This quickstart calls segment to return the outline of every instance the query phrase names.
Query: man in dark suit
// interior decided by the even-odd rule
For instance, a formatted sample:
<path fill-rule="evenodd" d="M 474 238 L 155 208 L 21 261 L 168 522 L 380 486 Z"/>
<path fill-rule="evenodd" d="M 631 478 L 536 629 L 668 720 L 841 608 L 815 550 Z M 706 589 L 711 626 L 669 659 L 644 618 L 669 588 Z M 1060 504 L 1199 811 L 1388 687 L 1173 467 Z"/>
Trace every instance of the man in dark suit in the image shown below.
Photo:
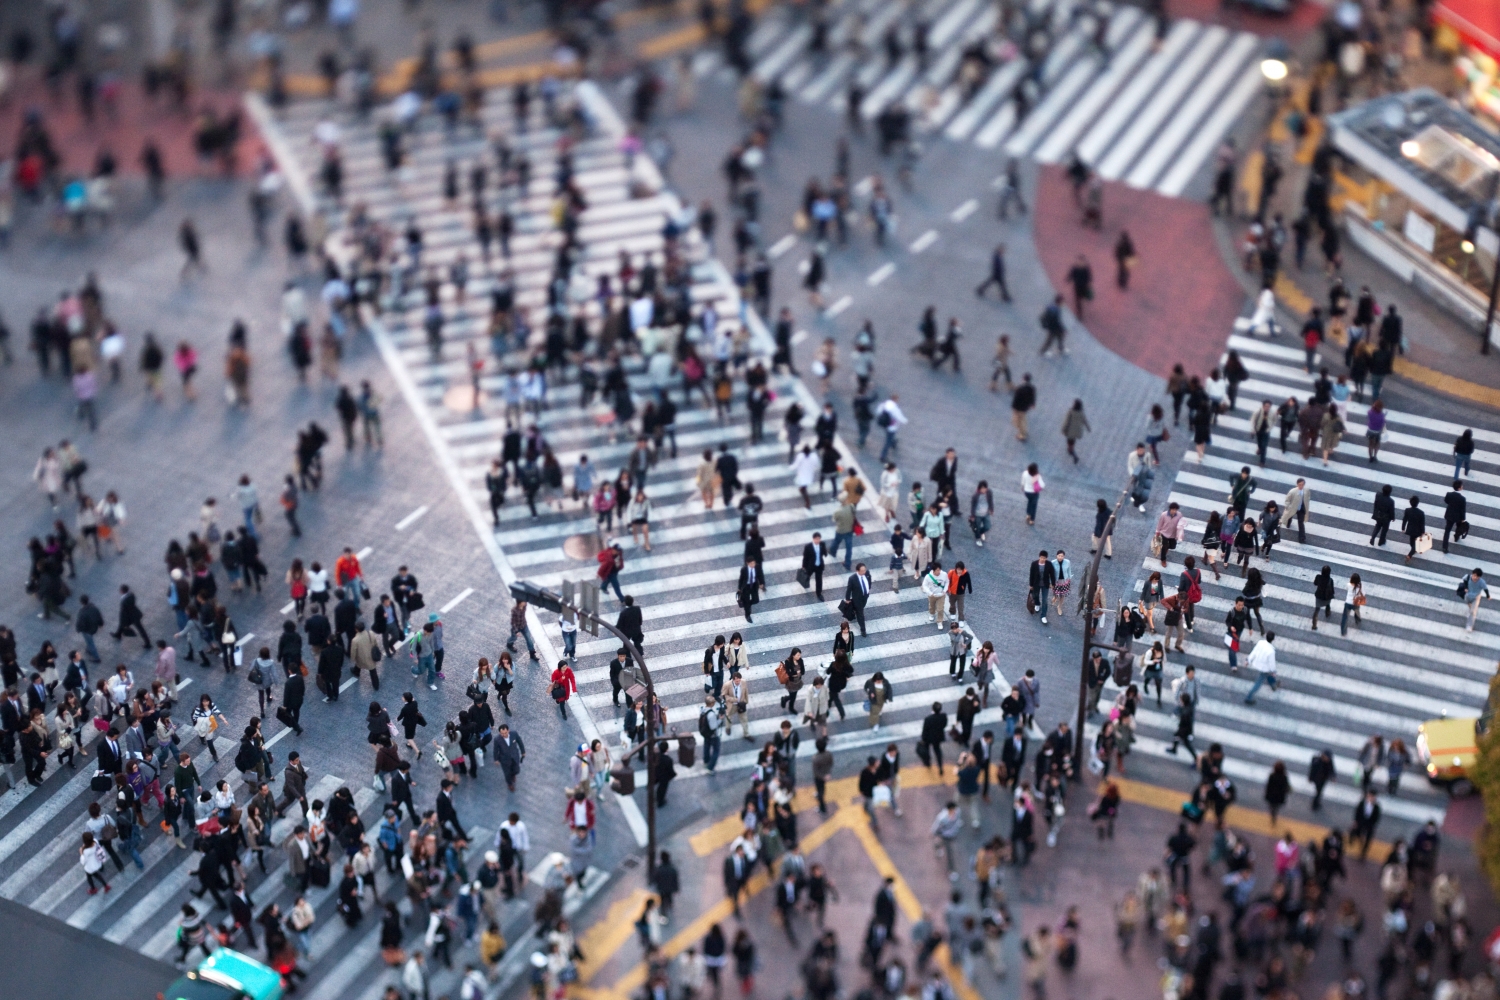
<path fill-rule="evenodd" d="M 257 946 L 254 929 L 253 905 L 243 883 L 236 883 L 229 901 L 229 909 L 237 927 L 245 933 L 250 948 L 254 950 Z"/>
<path fill-rule="evenodd" d="M 1001 761 L 1005 768 L 1008 776 L 1010 785 L 1013 789 L 1017 786 L 1026 757 L 1026 739 L 1019 728 L 1013 735 L 1005 741 L 1001 751 Z"/>
<path fill-rule="evenodd" d="M 345 659 L 344 649 L 340 643 L 330 641 L 323 648 L 319 654 L 317 671 L 320 688 L 324 691 L 324 702 L 336 702 L 338 699 L 343 667 Z"/>
<path fill-rule="evenodd" d="M 815 592 L 818 600 L 823 600 L 823 576 L 828 554 L 827 546 L 822 540 L 821 533 L 815 532 L 812 537 L 812 541 L 804 546 L 802 558 L 802 569 L 805 575 L 810 576 L 815 583 Z"/>
<path fill-rule="evenodd" d="M 871 581 L 866 564 L 862 562 L 856 565 L 855 572 L 847 581 L 844 599 L 849 605 L 853 620 L 857 621 L 861 636 L 867 635 L 865 617 L 865 608 L 869 599 L 871 588 Z M 852 617 L 846 614 L 846 618 Z"/>
<path fill-rule="evenodd" d="M 302 626 L 308 638 L 309 644 L 315 656 L 319 655 L 322 649 L 329 641 L 332 634 L 332 625 L 326 615 L 319 611 L 315 611 L 311 616 L 310 614 Z"/>
<path fill-rule="evenodd" d="M 633 596 L 625 595 L 622 601 L 623 606 L 617 618 L 616 628 L 632 641 L 637 651 L 643 654 L 643 615 L 641 609 L 635 606 Z"/>
<path fill-rule="evenodd" d="M 305 681 L 301 673 L 300 665 L 294 665 L 284 683 L 282 703 L 291 721 L 292 728 L 300 735 L 302 731 L 300 724 L 300 712 L 305 696 Z"/>
<path fill-rule="evenodd" d="M 752 621 L 752 609 L 759 601 L 760 580 L 759 573 L 753 559 L 747 558 L 744 566 L 740 571 L 737 584 L 737 602 L 744 612 L 747 623 Z"/>
<path fill-rule="evenodd" d="M 276 809 L 277 817 L 283 816 L 291 803 L 296 802 L 300 805 L 305 820 L 308 812 L 308 803 L 306 797 L 306 784 L 309 774 L 301 762 L 299 751 L 290 751 L 283 773 L 283 795 Z"/>
<path fill-rule="evenodd" d="M 16 739 L 21 730 L 25 727 L 28 716 L 15 689 L 11 688 L 6 691 L 3 699 L 0 699 L 0 760 L 8 764 L 14 764 L 16 759 Z"/>
<path fill-rule="evenodd" d="M 752 865 L 746 857 L 743 846 L 736 846 L 732 854 L 725 858 L 722 869 L 725 892 L 732 902 L 734 914 L 738 917 L 740 913 L 739 906 L 741 893 L 751 874 Z"/>
<path fill-rule="evenodd" d="M 415 807 L 412 792 L 411 763 L 403 760 L 399 768 L 389 776 L 388 783 L 390 799 L 396 805 L 398 817 L 400 808 L 404 804 L 413 825 L 420 823 L 420 817 Z"/>
<path fill-rule="evenodd" d="M 982 798 L 984 802 L 989 802 L 990 773 L 994 755 L 994 732 L 987 730 L 972 745 L 971 752 L 976 763 L 981 768 Z"/>
<path fill-rule="evenodd" d="M 1354 840 L 1359 840 L 1361 844 L 1360 859 L 1364 860 L 1367 856 L 1375 830 L 1380 820 L 1382 811 L 1373 788 L 1367 788 L 1363 799 L 1356 805 L 1353 815 L 1353 824 L 1350 831 L 1351 847 Z"/>
<path fill-rule="evenodd" d="M 896 900 L 893 886 L 894 878 L 887 876 L 883 884 L 876 894 L 873 904 L 873 914 L 872 923 L 884 927 L 886 931 L 886 939 L 890 940 L 894 935 L 894 927 L 896 919 Z"/>
<path fill-rule="evenodd" d="M 27 714 L 34 710 L 42 710 L 45 714 L 48 698 L 48 691 L 40 673 L 33 672 L 30 677 L 30 682 L 26 690 L 27 704 Z"/>
<path fill-rule="evenodd" d="M 460 822 L 452 797 L 451 790 L 453 784 L 452 780 L 445 779 L 441 782 L 440 791 L 436 800 L 436 811 L 439 827 L 449 839 L 469 840 Z"/>
<path fill-rule="evenodd" d="M 1445 510 L 1444 517 L 1444 530 L 1442 540 L 1442 550 L 1445 554 L 1449 554 L 1449 542 L 1450 536 L 1462 521 L 1466 520 L 1466 497 L 1462 494 L 1463 486 L 1462 480 L 1454 479 L 1452 485 L 1452 489 L 1444 497 Z"/>
<path fill-rule="evenodd" d="M 621 647 L 617 652 L 616 658 L 609 663 L 609 674 L 612 691 L 612 700 L 614 705 L 618 706 L 620 694 L 622 693 L 621 674 L 630 661 L 629 652 L 625 647 Z"/>
<path fill-rule="evenodd" d="M 123 749 L 119 741 L 119 733 L 116 727 L 110 726 L 97 749 L 97 769 L 109 774 L 120 774 L 123 769 Z"/>
<path fill-rule="evenodd" d="M 737 458 L 728 452 L 728 444 L 722 444 L 715 465 L 716 470 L 720 476 L 723 501 L 726 508 L 733 506 L 734 493 L 739 484 L 738 475 L 739 468 Z"/>
<path fill-rule="evenodd" d="M 359 616 L 359 605 L 344 587 L 336 588 L 335 595 L 337 601 L 335 605 L 333 622 L 335 630 L 341 641 L 347 655 L 350 651 L 350 644 L 358 630 L 356 626 Z"/>
<path fill-rule="evenodd" d="M 957 457 L 955 449 L 950 448 L 945 451 L 944 456 L 937 460 L 929 472 L 929 477 L 935 484 L 934 498 L 940 498 L 950 490 L 956 490 Z"/>
<path fill-rule="evenodd" d="M 137 604 L 135 596 L 127 585 L 122 584 L 120 588 L 121 595 L 119 605 L 118 626 L 112 637 L 118 641 L 131 634 L 138 634 L 149 651 L 152 645 L 143 623 L 143 615 Z"/>
<path fill-rule="evenodd" d="M 506 778 L 508 789 L 513 792 L 518 774 L 526 754 L 524 745 L 518 733 L 513 733 L 508 725 L 502 723 L 492 746 L 494 760 L 501 768 Z"/>

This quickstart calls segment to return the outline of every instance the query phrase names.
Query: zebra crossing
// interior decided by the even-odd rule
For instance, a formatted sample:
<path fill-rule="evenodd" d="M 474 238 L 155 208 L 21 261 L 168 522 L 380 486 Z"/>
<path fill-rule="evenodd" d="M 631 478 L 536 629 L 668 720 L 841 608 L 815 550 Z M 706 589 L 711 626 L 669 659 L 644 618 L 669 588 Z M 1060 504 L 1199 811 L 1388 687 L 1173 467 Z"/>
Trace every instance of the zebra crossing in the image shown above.
<path fill-rule="evenodd" d="M 1024 14 L 1036 24 L 1050 15 L 1055 40 L 1035 68 L 1013 43 L 1000 46 L 996 62 L 979 81 L 960 73 L 967 53 L 997 34 L 1001 7 L 989 0 L 926 0 L 905 4 L 866 0 L 839 0 L 825 6 L 830 13 L 823 52 L 813 52 L 814 25 L 782 6 L 770 12 L 754 30 L 746 46 L 753 60 L 752 76 L 764 87 L 775 82 L 788 97 L 843 113 L 854 87 L 862 97 L 858 114 L 871 121 L 892 105 L 904 105 L 919 132 L 1052 164 L 1077 155 L 1105 178 L 1179 197 L 1263 88 L 1259 35 L 1179 18 L 1159 40 L 1155 22 L 1136 7 L 1120 4 L 1076 4 L 1071 0 L 1027 0 Z M 692 63 L 697 75 L 732 74 L 717 51 L 704 51 Z M 883 38 L 893 27 L 904 48 L 896 59 L 881 51 Z M 1103 53 L 1094 43 L 1094 18 L 1106 18 Z M 919 25 L 926 29 L 926 56 L 920 59 L 914 50 Z M 1017 91 L 1031 78 L 1038 94 L 1023 99 Z"/>
<path fill-rule="evenodd" d="M 1386 837 L 1445 814 L 1447 795 L 1427 782 L 1415 749 L 1419 725 L 1436 717 L 1477 717 L 1485 703 L 1500 651 L 1500 623 L 1484 610 L 1474 632 L 1465 631 L 1465 604 L 1454 595 L 1460 578 L 1500 554 L 1500 504 L 1491 488 L 1500 483 L 1500 434 L 1475 429 L 1474 468 L 1465 481 L 1471 534 L 1445 557 L 1438 546 L 1406 564 L 1407 541 L 1394 524 L 1388 546 L 1370 545 L 1372 497 L 1389 483 L 1400 511 L 1410 496 L 1420 497 L 1435 539 L 1441 534 L 1444 495 L 1451 489 L 1453 442 L 1465 428 L 1458 423 L 1390 410 L 1377 464 L 1369 462 L 1364 438 L 1367 403 L 1338 404 L 1347 429 L 1325 468 L 1319 453 L 1302 460 L 1294 431 L 1283 454 L 1274 429 L 1266 467 L 1259 468 L 1249 420 L 1265 399 L 1278 406 L 1291 395 L 1305 404 L 1316 380 L 1304 370 L 1304 351 L 1275 341 L 1238 335 L 1228 341 L 1252 376 L 1240 385 L 1236 408 L 1220 416 L 1201 462 L 1190 449 L 1168 497 L 1155 503 L 1179 502 L 1186 521 L 1186 538 L 1163 567 L 1148 556 L 1127 600 L 1136 600 L 1145 577 L 1158 570 L 1171 593 L 1187 554 L 1199 559 L 1204 595 L 1184 657 L 1168 651 L 1168 680 L 1194 664 L 1202 690 L 1195 726 L 1198 749 L 1216 741 L 1226 748 L 1228 774 L 1239 783 L 1241 801 L 1257 802 L 1271 763 L 1283 759 L 1292 775 L 1294 797 L 1311 790 L 1304 777 L 1310 757 L 1325 747 L 1334 753 L 1338 778 L 1325 793 L 1325 810 L 1338 817 L 1352 809 L 1362 793 L 1355 781 L 1358 755 L 1369 736 L 1402 740 L 1413 757 L 1395 796 L 1386 794 L 1387 768 L 1376 769 L 1375 783 L 1387 821 Z M 1253 706 L 1243 701 L 1255 677 L 1242 665 L 1252 643 L 1245 642 L 1238 675 L 1229 672 L 1222 623 L 1244 585 L 1237 567 L 1217 579 L 1203 565 L 1202 534 L 1209 513 L 1226 511 L 1229 480 L 1248 464 L 1258 483 L 1248 509 L 1256 514 L 1272 499 L 1280 505 L 1299 477 L 1307 480 L 1312 498 L 1306 543 L 1298 543 L 1295 522 L 1285 528 L 1269 559 L 1250 559 L 1265 579 L 1263 621 L 1275 633 L 1280 690 L 1261 689 Z M 1138 716 L 1137 754 L 1161 755 L 1171 742 L 1176 725 L 1169 693 L 1160 710 L 1151 696 Z M 1310 629 L 1313 579 L 1325 565 L 1331 567 L 1337 591 L 1333 620 Z M 1360 573 L 1367 600 L 1362 623 L 1339 635 L 1345 585 L 1351 573 Z M 1156 637 L 1149 634 L 1134 648 L 1139 657 Z"/>
<path fill-rule="evenodd" d="M 109 815 L 114 801 L 91 790 L 94 753 L 102 737 L 88 726 L 76 772 L 49 769 L 40 788 L 25 783 L 0 795 L 0 896 L 157 960 L 172 962 L 179 956 L 177 937 L 184 903 L 190 902 L 217 927 L 230 916 L 207 895 L 197 898 L 199 853 L 177 847 L 172 834 L 159 826 L 160 814 L 149 801 L 138 847 L 143 866 L 138 868 L 116 840 L 124 871 L 107 861 L 104 872 L 111 891 L 89 895 L 77 855 L 90 804 L 98 801 Z M 256 913 L 276 902 L 285 916 L 301 894 L 316 911 L 309 956 L 299 961 L 313 995 L 379 1000 L 391 976 L 378 961 L 380 932 L 379 906 L 367 893 L 362 921 L 350 928 L 336 905 L 342 857 L 337 852 L 330 885 L 301 891 L 291 876 L 283 844 L 303 817 L 294 803 L 286 816 L 273 822 L 263 870 L 248 852 L 241 855 L 246 889 Z M 377 836 L 386 796 L 368 786 L 368 776 L 343 777 L 326 773 L 312 775 L 305 792 L 308 802 L 329 801 L 337 790 L 349 787 L 372 849 L 380 857 Z M 233 768 L 236 741 L 219 736 L 214 743 L 219 760 L 193 739 L 193 763 L 206 787 L 226 779 L 242 806 L 252 793 Z M 573 913 L 607 881 L 606 873 L 590 867 L 583 892 L 571 886 L 565 895 L 565 910 Z M 521 893 L 497 915 L 508 932 L 528 924 L 533 900 Z M 470 827 L 467 861 L 471 873 L 495 838 L 495 830 Z M 434 966 L 428 970 L 434 990 L 456 990 L 462 967 L 463 944 L 454 942 L 459 972 Z M 405 891 L 399 876 L 376 875 L 381 900 L 404 901 Z M 549 854 L 527 873 L 533 885 L 541 885 L 558 857 Z M 255 948 L 240 934 L 230 945 L 261 957 L 261 930 L 257 927 Z M 293 731 L 282 728 L 267 741 L 268 750 Z M 418 919 L 409 926 L 412 934 L 424 932 L 426 923 Z M 185 697 L 194 680 L 185 677 L 178 685 Z M 192 840 L 191 819 L 183 820 L 185 839 Z M 354 687 L 356 680 L 348 679 L 340 690 Z M 273 776 L 273 791 L 279 789 L 279 773 Z M 409 905 L 401 901 L 402 915 L 410 914 Z M 172 779 L 167 769 L 163 786 Z"/>
<path fill-rule="evenodd" d="M 614 536 L 626 553 L 620 585 L 645 611 L 646 655 L 671 728 L 694 734 L 703 696 L 702 653 L 717 634 L 742 633 L 749 651 L 750 743 L 728 738 L 718 770 L 744 770 L 785 718 L 801 719 L 781 712 L 774 668 L 796 645 L 810 667 L 806 685 L 829 664 L 845 577 L 840 564 L 828 568 L 823 602 L 794 582 L 804 546 L 816 530 L 833 541 L 833 495 L 820 492 L 807 507 L 793 481 L 787 445 L 773 436 L 754 444 L 739 385 L 727 417 L 721 420 L 700 401 L 680 405 L 675 426 L 675 455 L 663 453 L 649 473 L 647 491 L 653 503 L 650 553 L 634 544 L 623 525 Z M 844 696 L 847 718 L 830 725 L 830 744 L 837 751 L 915 737 L 934 699 L 951 706 L 964 690 L 949 679 L 948 632 L 933 625 L 909 569 L 899 593 L 891 587 L 889 534 L 868 498 L 858 511 L 863 529 L 852 554 L 872 567 L 876 585 L 867 610 L 868 638 L 856 640 L 855 676 Z M 435 359 L 425 346 L 416 298 L 386 313 L 386 333 L 438 428 L 438 437 L 479 509 L 489 509 L 484 474 L 501 449 L 504 374 L 480 376 L 481 411 L 460 413 L 442 405 L 451 387 L 470 384 L 465 359 L 470 342 L 486 354 L 484 277 L 472 283 L 464 305 L 449 297 L 443 352 Z M 681 207 L 670 193 L 632 199 L 619 142 L 624 126 L 589 84 L 573 90 L 598 127 L 575 146 L 576 179 L 590 206 L 581 216 L 585 274 L 612 274 L 622 249 L 636 261 L 661 252 L 663 223 Z M 424 224 L 423 261 L 478 260 L 477 247 L 461 213 L 446 212 L 437 193 L 446 159 L 486 155 L 482 139 L 421 133 L 412 156 L 413 171 L 398 190 L 385 176 L 372 141 L 357 128 L 343 141 L 347 203 L 362 202 L 373 217 L 397 224 L 415 210 Z M 515 575 L 551 588 L 594 577 L 595 561 L 569 557 L 564 542 L 600 536 L 586 503 L 569 495 L 572 483 L 534 518 L 513 486 L 493 535 Z M 700 453 L 724 445 L 738 458 L 741 483 L 753 483 L 765 506 L 759 518 L 768 587 L 749 624 L 734 601 L 737 574 L 745 559 L 738 512 L 704 508 L 695 479 Z M 635 441 L 602 421 L 600 403 L 583 409 L 576 379 L 548 386 L 546 408 L 523 422 L 537 427 L 565 471 L 586 453 L 601 480 L 616 477 Z M 570 705 L 585 712 L 585 732 L 620 746 L 624 708 L 612 702 L 608 665 L 617 647 L 612 640 L 579 635 L 575 670 L 580 692 Z M 514 200 L 517 234 L 510 262 L 522 305 L 541 309 L 551 264 L 547 198 Z M 759 319 L 744 309 L 732 282 L 718 265 L 701 261 L 694 266 L 693 301 L 713 304 L 726 331 L 748 322 L 758 356 L 768 355 L 769 337 Z M 505 128 L 517 149 L 526 148 L 538 177 L 545 176 L 557 132 L 535 125 L 520 133 L 508 119 L 512 109 L 492 101 L 485 109 L 486 129 Z M 793 400 L 806 412 L 807 431 L 821 407 L 797 379 L 776 375 L 766 428 L 779 428 Z M 319 155 L 310 137 L 321 112 L 291 108 L 283 124 L 310 174 Z M 896 691 L 876 731 L 861 709 L 863 683 L 874 671 L 883 670 Z M 642 359 L 626 358 L 623 368 L 638 409 L 652 396 Z M 562 648 L 560 629 L 551 617 L 532 621 L 545 657 Z M 633 181 L 660 192 L 653 166 L 637 159 Z M 620 603 L 608 592 L 601 597 L 602 613 L 613 619 Z M 1000 722 L 998 694 L 977 725 Z M 518 368 L 526 357 L 512 350 L 501 361 Z M 856 467 L 851 451 L 841 445 L 846 467 Z M 705 775 L 701 761 L 682 776 Z"/>

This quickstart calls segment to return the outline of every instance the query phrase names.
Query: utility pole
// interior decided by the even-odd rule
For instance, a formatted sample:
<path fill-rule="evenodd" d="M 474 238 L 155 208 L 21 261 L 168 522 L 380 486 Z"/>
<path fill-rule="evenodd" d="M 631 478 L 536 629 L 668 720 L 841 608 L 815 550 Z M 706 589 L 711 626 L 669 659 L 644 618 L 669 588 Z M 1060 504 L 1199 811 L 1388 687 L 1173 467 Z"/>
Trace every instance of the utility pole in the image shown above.
<path fill-rule="evenodd" d="M 646 767 L 646 816 L 648 835 L 646 868 L 648 884 L 653 880 L 656 860 L 656 810 L 654 790 L 658 739 L 670 739 L 664 734 L 658 737 L 653 734 L 656 705 L 653 682 L 643 656 L 630 639 L 593 610 L 585 609 L 559 595 L 527 581 L 518 581 L 510 585 L 510 593 L 514 600 L 526 602 L 536 607 L 555 612 L 569 611 L 577 615 L 580 625 L 585 623 L 602 628 L 618 640 L 640 670 L 645 687 L 644 752 Z M 617 790 L 617 794 L 630 794 L 633 790 L 633 775 L 627 762 L 637 747 L 631 747 L 622 767 L 611 772 L 619 783 L 621 770 L 630 781 L 629 791 Z M 590 603 L 586 592 L 579 604 Z M 571 598 L 572 585 L 565 586 Z M 597 598 L 592 604 L 597 608 Z"/>
<path fill-rule="evenodd" d="M 1118 653 L 1122 651 L 1121 647 L 1094 641 L 1095 617 L 1093 602 L 1103 553 L 1116 525 L 1118 516 L 1131 491 L 1128 485 L 1121 493 L 1104 527 L 1094 554 L 1083 573 L 1083 586 L 1078 599 L 1078 608 L 1084 619 L 1075 730 L 1074 761 L 1077 767 L 1083 760 L 1085 741 L 1084 730 L 1087 708 L 1089 661 L 1091 653 L 1096 647 Z"/>

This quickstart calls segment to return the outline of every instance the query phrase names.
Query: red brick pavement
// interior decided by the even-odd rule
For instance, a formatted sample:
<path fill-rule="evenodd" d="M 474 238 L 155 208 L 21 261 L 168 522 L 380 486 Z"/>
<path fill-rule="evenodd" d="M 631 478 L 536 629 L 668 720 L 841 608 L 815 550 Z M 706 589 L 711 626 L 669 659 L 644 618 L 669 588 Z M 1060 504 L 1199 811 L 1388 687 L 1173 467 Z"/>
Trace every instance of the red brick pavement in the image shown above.
<path fill-rule="evenodd" d="M 187 113 L 176 110 L 165 93 L 152 102 L 137 81 L 123 84 L 113 117 L 106 113 L 102 101 L 96 100 L 93 122 L 86 121 L 80 110 L 74 82 L 70 77 L 56 99 L 38 79 L 22 81 L 0 107 L 0 156 L 11 156 L 25 113 L 38 110 L 63 160 L 61 169 L 66 173 L 89 173 L 100 150 L 107 149 L 115 156 L 121 174 L 141 174 L 139 154 L 147 137 L 153 139 L 163 154 L 168 179 L 197 174 L 219 174 L 218 164 L 199 165 L 191 140 L 196 117 L 203 108 L 213 108 L 221 117 L 239 108 L 239 93 L 230 91 L 199 91 L 190 96 Z M 241 174 L 253 166 L 253 153 L 260 143 L 249 118 L 242 113 L 241 138 L 238 147 L 238 163 Z"/>
<path fill-rule="evenodd" d="M 1072 292 L 1066 276 L 1080 252 L 1088 258 L 1094 274 L 1095 300 L 1085 304 L 1084 326 L 1105 347 L 1139 367 L 1164 377 L 1180 361 L 1189 373 L 1206 373 L 1217 364 L 1247 296 L 1220 257 L 1206 206 L 1116 184 L 1105 184 L 1102 231 L 1084 227 L 1062 167 L 1044 167 L 1039 174 L 1034 225 L 1036 246 L 1046 274 L 1072 305 Z M 1127 293 L 1116 288 L 1113 250 L 1122 229 L 1130 233 L 1138 256 Z"/>

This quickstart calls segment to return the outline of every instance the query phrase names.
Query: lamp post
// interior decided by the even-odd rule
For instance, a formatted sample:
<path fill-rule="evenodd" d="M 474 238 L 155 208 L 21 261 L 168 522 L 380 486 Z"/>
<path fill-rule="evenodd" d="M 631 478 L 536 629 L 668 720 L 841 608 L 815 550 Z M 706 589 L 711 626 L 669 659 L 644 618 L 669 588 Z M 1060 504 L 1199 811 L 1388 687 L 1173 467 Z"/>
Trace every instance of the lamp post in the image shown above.
<path fill-rule="evenodd" d="M 509 586 L 512 598 L 553 612 L 570 611 L 577 615 L 580 622 L 589 621 L 603 628 L 620 642 L 640 670 L 646 690 L 645 703 L 646 709 L 644 749 L 647 776 L 645 789 L 646 795 L 647 849 L 648 853 L 646 869 L 648 884 L 653 880 L 656 860 L 656 811 L 654 790 L 657 737 L 653 734 L 656 702 L 653 682 L 643 656 L 630 639 L 606 620 L 565 600 L 562 596 L 527 581 L 516 581 Z M 624 767 L 628 770 L 628 755 Z"/>

